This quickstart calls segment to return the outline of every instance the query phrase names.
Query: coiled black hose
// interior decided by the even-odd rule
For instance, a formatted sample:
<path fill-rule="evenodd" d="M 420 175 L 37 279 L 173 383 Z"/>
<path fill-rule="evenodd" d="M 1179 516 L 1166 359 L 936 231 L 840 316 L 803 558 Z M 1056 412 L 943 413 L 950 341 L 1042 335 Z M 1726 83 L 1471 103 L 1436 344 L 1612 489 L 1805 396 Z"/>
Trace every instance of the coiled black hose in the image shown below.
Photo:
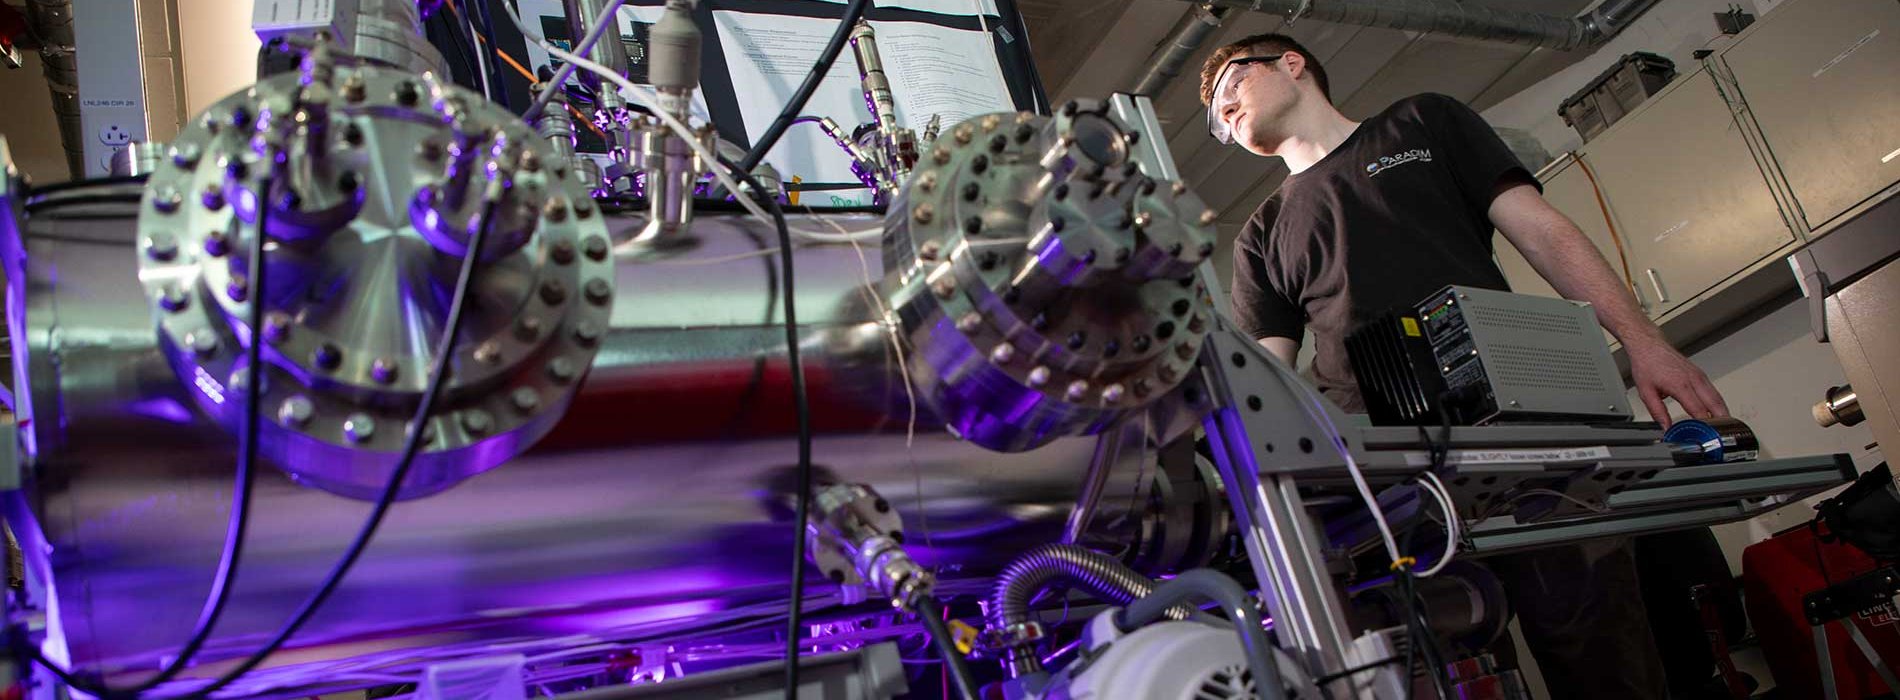
<path fill-rule="evenodd" d="M 992 630 L 1003 631 L 1030 620 L 1029 604 L 1037 595 L 1059 583 L 1078 589 L 1107 602 L 1124 606 L 1151 594 L 1156 588 L 1155 581 L 1134 571 L 1116 558 L 1075 545 L 1047 544 L 1030 550 L 1016 559 L 1000 574 L 992 596 L 990 609 Z M 1030 648 L 1014 648 L 1007 651 L 1008 666 L 1012 677 L 1042 671 L 1042 665 Z M 1168 607 L 1166 618 L 1180 620 L 1195 616 L 1197 610 L 1185 605 Z"/>

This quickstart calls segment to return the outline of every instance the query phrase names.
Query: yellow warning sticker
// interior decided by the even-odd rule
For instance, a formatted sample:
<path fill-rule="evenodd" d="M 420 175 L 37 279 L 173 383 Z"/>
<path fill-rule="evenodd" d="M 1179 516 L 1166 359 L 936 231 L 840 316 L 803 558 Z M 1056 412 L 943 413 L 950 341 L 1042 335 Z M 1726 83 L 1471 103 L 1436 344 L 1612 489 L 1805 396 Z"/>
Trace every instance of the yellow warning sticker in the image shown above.
<path fill-rule="evenodd" d="M 948 624 L 957 650 L 964 655 L 970 654 L 975 647 L 979 634 L 978 630 L 961 620 L 951 619 Z"/>
<path fill-rule="evenodd" d="M 1401 320 L 1405 334 L 1409 337 L 1421 337 L 1421 331 L 1417 321 L 1411 317 L 1402 317 Z"/>

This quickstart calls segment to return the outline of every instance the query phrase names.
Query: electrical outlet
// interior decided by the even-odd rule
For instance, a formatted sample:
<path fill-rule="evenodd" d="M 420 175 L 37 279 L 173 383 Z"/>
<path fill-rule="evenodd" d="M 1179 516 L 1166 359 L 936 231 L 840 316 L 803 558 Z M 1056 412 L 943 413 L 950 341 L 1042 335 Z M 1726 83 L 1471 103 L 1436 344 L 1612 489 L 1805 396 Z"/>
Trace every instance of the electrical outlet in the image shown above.
<path fill-rule="evenodd" d="M 115 124 L 107 127 L 101 131 L 99 136 L 102 143 L 109 146 L 123 146 L 129 143 L 133 140 L 132 134 Z"/>

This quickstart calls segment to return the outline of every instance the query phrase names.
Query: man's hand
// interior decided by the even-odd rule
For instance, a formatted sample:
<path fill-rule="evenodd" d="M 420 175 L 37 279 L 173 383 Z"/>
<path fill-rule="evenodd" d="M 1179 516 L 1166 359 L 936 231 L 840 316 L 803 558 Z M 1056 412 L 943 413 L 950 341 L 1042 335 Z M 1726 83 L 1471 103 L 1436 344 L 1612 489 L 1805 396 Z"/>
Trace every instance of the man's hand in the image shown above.
<path fill-rule="evenodd" d="M 1645 340 L 1633 345 L 1626 344 L 1636 391 L 1653 418 L 1666 429 L 1672 421 L 1664 399 L 1673 397 L 1689 418 L 1703 419 L 1728 416 L 1728 409 L 1723 399 L 1705 373 L 1674 348 L 1660 340 Z"/>

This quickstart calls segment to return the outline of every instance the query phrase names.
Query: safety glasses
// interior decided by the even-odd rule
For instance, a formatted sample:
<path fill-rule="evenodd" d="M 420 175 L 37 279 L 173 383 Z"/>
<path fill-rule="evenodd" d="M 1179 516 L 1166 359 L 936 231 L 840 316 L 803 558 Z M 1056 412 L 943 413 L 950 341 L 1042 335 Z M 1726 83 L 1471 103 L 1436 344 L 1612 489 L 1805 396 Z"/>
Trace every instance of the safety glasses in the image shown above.
<path fill-rule="evenodd" d="M 1227 107 L 1238 101 L 1240 93 L 1239 89 L 1246 75 L 1262 69 L 1255 67 L 1277 61 L 1286 54 L 1276 54 L 1235 58 L 1226 63 L 1215 83 L 1207 114 L 1207 126 L 1210 134 L 1221 144 L 1234 144 L 1233 136 L 1222 117 Z"/>

